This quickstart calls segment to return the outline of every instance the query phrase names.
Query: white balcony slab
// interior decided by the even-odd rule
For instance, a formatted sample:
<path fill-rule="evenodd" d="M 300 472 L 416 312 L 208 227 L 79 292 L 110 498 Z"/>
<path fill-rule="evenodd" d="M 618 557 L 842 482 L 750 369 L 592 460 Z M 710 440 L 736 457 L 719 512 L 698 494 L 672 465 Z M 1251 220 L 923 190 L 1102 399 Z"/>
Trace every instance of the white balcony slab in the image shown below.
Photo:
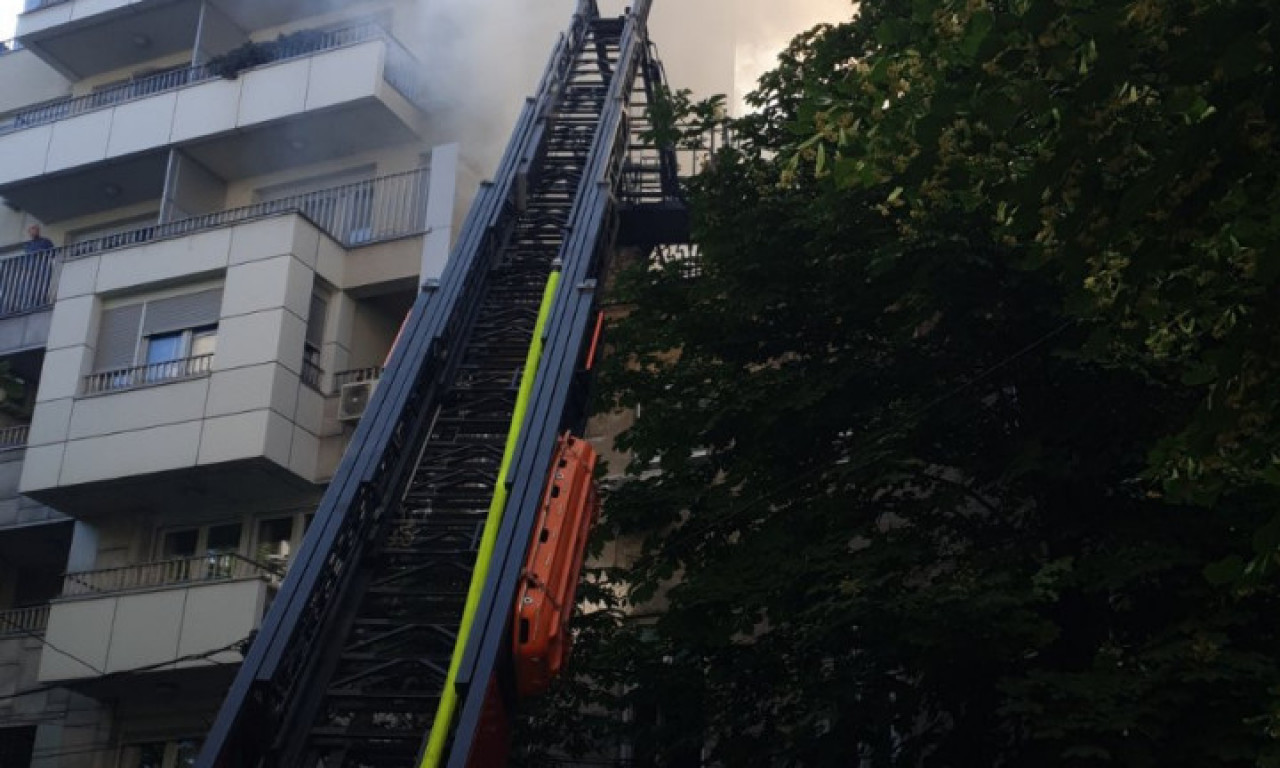
<path fill-rule="evenodd" d="M 209 390 L 209 379 L 205 377 L 189 381 L 178 381 L 157 386 L 99 396 L 80 398 L 76 400 L 69 427 L 69 439 L 73 441 L 97 436 L 145 430 L 164 426 L 198 421 L 203 418 Z"/>
<path fill-rule="evenodd" d="M 37 678 L 42 682 L 80 680 L 142 666 L 159 665 L 158 670 L 209 665 L 205 662 L 172 663 L 176 659 L 219 649 L 246 638 L 259 624 L 269 596 L 270 587 L 264 580 L 255 578 L 224 582 L 179 584 L 152 590 L 55 601 L 51 606 L 45 641 L 88 663 L 92 668 L 63 654 L 43 653 Z M 231 651 L 216 657 L 222 662 L 238 661 L 239 655 Z"/>
<path fill-rule="evenodd" d="M 114 111 L 106 156 L 117 157 L 147 150 L 168 143 L 172 132 L 177 104 L 177 92 L 171 92 L 121 105 Z"/>
<path fill-rule="evenodd" d="M 380 85 L 383 66 L 384 46 L 361 45 L 336 51 L 331 55 L 315 58 L 311 63 L 311 71 L 305 95 L 305 109 L 316 110 L 358 100 L 376 92 Z"/>
<path fill-rule="evenodd" d="M 59 479 L 61 485 L 77 485 L 194 466 L 196 461 L 196 452 L 202 425 L 201 420 L 128 432 L 103 435 L 68 441 Z M 26 486 L 27 476 L 24 472 L 22 492 L 29 493 L 36 489 Z"/>
<path fill-rule="evenodd" d="M 189 148 L 191 155 L 224 178 L 238 178 L 324 160 L 359 150 L 413 140 L 421 134 L 420 115 L 406 108 L 404 100 L 384 83 L 386 42 L 377 39 L 256 68 L 232 80 L 212 79 L 0 135 L 0 183 L 6 195 L 21 203 L 21 185 L 46 174 L 80 172 L 99 162 L 165 151 L 172 146 Z"/>
<path fill-rule="evenodd" d="M 53 124 L 53 131 L 44 172 L 51 173 L 78 166 L 99 162 L 107 157 L 108 142 L 113 128 L 115 110 L 101 110 L 59 120 Z"/>
<path fill-rule="evenodd" d="M 242 85 L 238 80 L 218 79 L 180 90 L 177 95 L 177 102 L 169 139 L 175 143 L 183 143 L 210 135 L 234 130 L 240 109 Z"/>
<path fill-rule="evenodd" d="M 280 119 L 292 114 L 302 112 L 306 106 L 305 98 L 310 82 L 311 62 L 307 59 L 298 59 L 247 73 L 241 77 L 242 93 L 237 118 L 237 126 L 245 127 Z M 336 54 L 331 52 L 320 55 L 327 58 Z"/>
<path fill-rule="evenodd" d="M 54 124 L 46 124 L 17 131 L 0 138 L 0 184 L 40 175 L 46 173 L 49 150 L 54 131 Z"/>
<path fill-rule="evenodd" d="M 297 375 L 273 362 L 265 364 L 215 372 L 211 377 L 209 397 L 204 416 L 211 418 L 269 409 L 288 417 L 296 410 Z"/>
<path fill-rule="evenodd" d="M 32 51 L 24 49 L 0 55 L 0 83 L 21 84 L 21 87 L 0 88 L 0 114 L 26 107 L 33 103 L 43 102 L 66 96 L 70 93 L 70 82 L 38 58 Z"/>

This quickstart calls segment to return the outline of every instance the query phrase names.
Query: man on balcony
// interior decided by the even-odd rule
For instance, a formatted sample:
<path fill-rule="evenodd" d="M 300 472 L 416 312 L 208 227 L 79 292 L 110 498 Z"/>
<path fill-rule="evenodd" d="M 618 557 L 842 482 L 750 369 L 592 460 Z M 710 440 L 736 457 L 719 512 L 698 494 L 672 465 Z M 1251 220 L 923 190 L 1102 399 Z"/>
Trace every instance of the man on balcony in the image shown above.
<path fill-rule="evenodd" d="M 55 246 L 51 240 L 42 236 L 40 224 L 32 224 L 28 229 L 29 239 L 24 247 L 25 254 L 34 254 L 53 249 Z"/>
<path fill-rule="evenodd" d="M 4 297 L 1 307 L 5 313 L 21 312 L 46 303 L 48 299 L 50 266 L 46 255 L 56 247 L 52 241 L 41 234 L 41 227 L 33 223 L 28 229 L 29 240 L 24 244 L 24 257 L 8 260 L 0 271 L 0 283 Z"/>

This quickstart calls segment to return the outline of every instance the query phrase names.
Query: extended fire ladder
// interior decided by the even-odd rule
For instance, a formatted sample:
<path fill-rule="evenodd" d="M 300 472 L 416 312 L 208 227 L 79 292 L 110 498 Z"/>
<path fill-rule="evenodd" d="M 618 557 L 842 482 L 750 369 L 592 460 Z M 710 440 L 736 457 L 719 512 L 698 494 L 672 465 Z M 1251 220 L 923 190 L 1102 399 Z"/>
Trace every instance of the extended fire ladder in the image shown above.
<path fill-rule="evenodd" d="M 570 29 L 559 41 L 535 97 L 527 102 L 493 182 L 482 186 L 442 280 L 420 294 L 377 391 L 326 494 L 305 542 L 233 684 L 197 761 L 199 768 L 359 768 L 492 764 L 479 733 L 512 704 L 509 653 L 511 608 L 557 434 L 585 420 L 586 380 L 583 363 L 597 317 L 598 286 L 617 241 L 624 188 L 664 189 L 672 197 L 673 155 L 641 146 L 638 107 L 662 80 L 646 36 L 650 0 L 639 0 L 625 17 L 603 18 L 594 0 L 580 0 Z M 468 641 L 461 644 L 463 607 L 512 422 L 520 429 L 505 487 L 509 492 Z M 542 354 L 525 408 L 516 397 L 544 294 L 549 298 Z M 448 691 L 457 692 L 457 709 L 441 709 Z M 427 756 L 429 734 L 441 753 L 438 762 Z M 544 290 L 557 271 L 559 290 Z M 455 647 L 466 651 L 451 671 Z"/>

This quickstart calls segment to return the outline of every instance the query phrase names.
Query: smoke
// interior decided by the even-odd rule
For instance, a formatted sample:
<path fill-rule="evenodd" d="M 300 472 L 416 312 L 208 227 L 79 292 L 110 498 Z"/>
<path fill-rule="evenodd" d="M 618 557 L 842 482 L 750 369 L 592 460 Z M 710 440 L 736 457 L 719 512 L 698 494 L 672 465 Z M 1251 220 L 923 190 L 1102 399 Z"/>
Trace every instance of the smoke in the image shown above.
<path fill-rule="evenodd" d="M 849 20 L 855 12 L 856 3 L 851 0 L 789 0 L 785 3 L 774 0 L 736 0 L 739 10 L 738 17 L 734 104 L 741 106 L 743 97 L 753 89 L 758 78 L 775 65 L 778 55 L 795 35 L 820 23 L 836 23 Z"/>
<path fill-rule="evenodd" d="M 852 18 L 855 7 L 853 0 L 655 0 L 650 27 L 651 37 L 657 45 L 673 87 L 690 89 L 700 96 L 726 94 L 731 109 L 738 115 L 744 110 L 743 96 L 753 89 L 758 78 L 776 63 L 777 56 L 794 36 L 820 23 L 834 23 Z"/>
<path fill-rule="evenodd" d="M 468 165 L 483 175 L 491 175 L 524 100 L 533 93 L 558 35 L 567 26 L 577 0 L 416 0 L 406 27 L 412 31 L 405 41 L 423 63 L 433 109 L 433 142 L 460 141 Z M 690 88 L 699 96 L 725 93 L 736 111 L 740 109 L 742 95 L 753 88 L 755 79 L 773 64 L 777 54 L 794 35 L 818 23 L 846 19 L 854 13 L 852 0 L 655 0 L 649 28 L 673 88 Z M 630 3 L 624 0 L 600 0 L 602 14 L 621 14 Z"/>
<path fill-rule="evenodd" d="M 500 0 L 416 0 L 407 27 L 417 33 L 407 42 L 424 66 L 429 100 L 433 106 L 431 125 L 434 143 L 457 141 L 462 145 L 465 161 L 485 175 L 491 174 L 526 98 L 532 95 L 561 30 L 567 27 L 576 0 Z"/>

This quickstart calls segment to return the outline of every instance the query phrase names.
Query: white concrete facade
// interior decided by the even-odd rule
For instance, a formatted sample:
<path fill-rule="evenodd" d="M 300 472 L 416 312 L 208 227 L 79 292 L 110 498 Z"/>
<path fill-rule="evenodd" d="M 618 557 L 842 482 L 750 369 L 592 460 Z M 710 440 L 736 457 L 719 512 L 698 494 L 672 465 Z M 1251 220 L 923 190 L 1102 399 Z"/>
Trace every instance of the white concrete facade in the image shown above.
<path fill-rule="evenodd" d="M 109 106 L 57 121 L 17 129 L 0 136 L 0 185 L 117 159 L 142 152 L 167 149 L 312 115 L 324 120 L 323 111 L 349 106 L 366 110 L 380 108 L 412 128 L 420 128 L 421 118 L 407 101 L 384 81 L 387 42 L 375 40 L 257 68 L 233 80 L 213 79 Z"/>
<path fill-rule="evenodd" d="M 157 664 L 157 670 L 172 670 L 236 662 L 241 658 L 238 650 L 225 648 L 244 639 L 258 624 L 275 589 L 266 578 L 248 578 L 231 581 L 187 582 L 160 589 L 135 591 L 83 599 L 66 599 L 52 603 L 45 638 L 66 653 L 42 654 L 37 678 L 40 683 L 89 678 Z"/>
<path fill-rule="evenodd" d="M 458 149 L 437 149 L 418 79 L 425 75 L 398 35 L 413 35 L 411 0 L 318 4 L 289 0 L 66 0 L 35 7 L 18 19 L 19 49 L 0 56 L 0 290 L 0 357 L 26 385 L 19 400 L 0 406 L 0 751 L 29 749 L 28 768 L 138 768 L 159 753 L 170 768 L 183 745 L 198 743 L 238 662 L 241 643 L 256 629 L 355 428 L 337 417 L 337 389 L 346 371 L 376 376 L 421 285 L 442 271 L 460 213 Z M 268 46 L 295 32 L 303 44 L 223 78 L 205 63 L 245 46 Z M 31 260 L 23 243 L 33 223 L 58 247 L 47 260 Z M 23 283 L 34 277 L 50 281 L 47 301 Z"/>

